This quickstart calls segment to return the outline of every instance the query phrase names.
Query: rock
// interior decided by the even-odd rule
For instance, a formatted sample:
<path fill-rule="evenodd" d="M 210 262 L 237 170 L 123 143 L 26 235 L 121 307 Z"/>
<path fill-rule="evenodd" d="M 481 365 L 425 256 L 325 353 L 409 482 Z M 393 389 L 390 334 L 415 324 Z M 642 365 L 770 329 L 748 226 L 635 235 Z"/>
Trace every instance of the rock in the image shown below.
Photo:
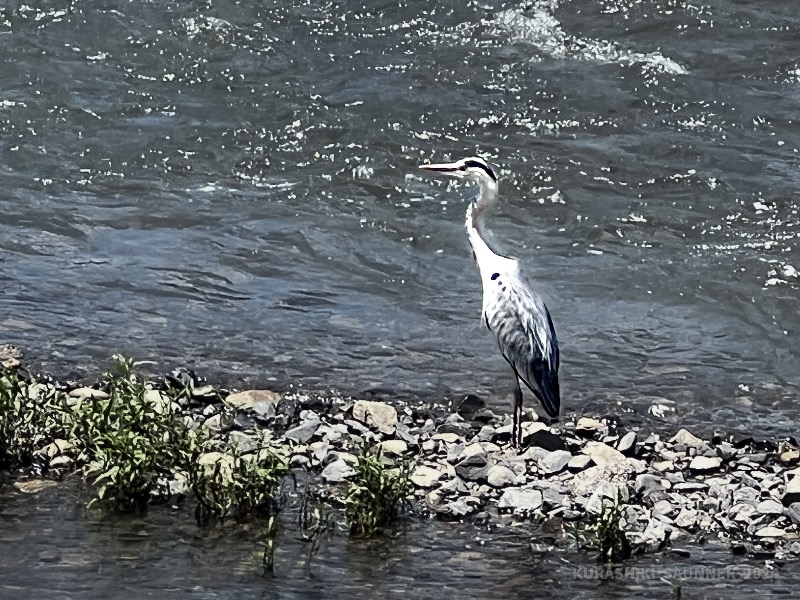
<path fill-rule="evenodd" d="M 345 480 L 354 474 L 354 471 L 350 465 L 342 459 L 337 459 L 327 465 L 323 470 L 321 475 L 324 480 L 329 483 L 339 483 Z"/>
<path fill-rule="evenodd" d="M 104 391 L 95 389 L 88 387 L 81 387 L 73 390 L 68 393 L 70 398 L 85 399 L 89 398 L 100 399 L 106 399 L 110 397 L 108 393 Z"/>
<path fill-rule="evenodd" d="M 226 405 L 238 410 L 255 410 L 257 405 L 262 405 L 255 411 L 264 416 L 274 416 L 276 407 L 281 399 L 281 395 L 276 392 L 268 390 L 248 390 L 230 394 L 223 400 Z"/>
<path fill-rule="evenodd" d="M 698 449 L 708 447 L 708 444 L 687 430 L 685 429 L 680 429 L 670 440 L 671 443 L 676 445 L 679 444 L 689 447 L 697 448 Z"/>
<path fill-rule="evenodd" d="M 214 387 L 210 385 L 206 385 L 204 386 L 192 389 L 191 394 L 193 398 L 202 399 L 210 399 L 218 397 L 218 393 Z"/>
<path fill-rule="evenodd" d="M 156 413 L 163 414 L 169 411 L 172 406 L 172 402 L 170 398 L 158 390 L 148 389 L 144 395 L 144 400 L 151 405 Z"/>
<path fill-rule="evenodd" d="M 595 419 L 587 417 L 582 417 L 577 422 L 575 428 L 575 433 L 586 438 L 592 438 L 598 436 L 607 434 L 608 428 L 605 424 Z"/>
<path fill-rule="evenodd" d="M 57 456 L 52 459 L 49 464 L 49 469 L 69 469 L 73 467 L 74 461 L 71 457 L 62 455 L 61 456 Z"/>
<path fill-rule="evenodd" d="M 781 500 L 784 506 L 788 506 L 795 503 L 800 502 L 800 476 L 796 475 L 795 477 L 787 482 L 785 490 Z"/>
<path fill-rule="evenodd" d="M 784 514 L 784 509 L 783 505 L 779 502 L 775 500 L 771 499 L 767 499 L 760 502 L 756 505 L 756 511 L 761 514 L 768 515 L 779 515 Z"/>
<path fill-rule="evenodd" d="M 722 463 L 722 459 L 718 457 L 710 457 L 698 455 L 692 459 L 689 465 L 689 470 L 699 473 L 705 473 L 717 470 L 719 469 Z"/>
<path fill-rule="evenodd" d="M 756 509 L 754 505 L 747 503 L 738 503 L 731 507 L 731 508 L 728 512 L 728 516 L 735 521 L 746 523 L 750 521 L 752 516 L 756 513 Z"/>
<path fill-rule="evenodd" d="M 583 454 L 578 454 L 580 455 L 573 456 L 567 464 L 567 468 L 572 472 L 577 472 L 581 471 L 585 469 L 589 466 L 592 461 L 591 457 L 587 455 Z"/>
<path fill-rule="evenodd" d="M 14 482 L 13 487 L 23 494 L 35 494 L 40 492 L 45 489 L 57 486 L 57 482 L 51 480 L 37 479 L 29 479 L 31 480 L 19 481 Z"/>
<path fill-rule="evenodd" d="M 569 495 L 565 486 L 554 481 L 542 480 L 538 480 L 530 483 L 531 488 L 538 490 L 542 493 L 543 501 L 546 504 L 553 507 L 560 507 Z"/>
<path fill-rule="evenodd" d="M 800 452 L 796 449 L 791 449 L 783 452 L 779 455 L 779 460 L 784 463 L 789 464 L 793 464 L 800 461 Z"/>
<path fill-rule="evenodd" d="M 692 481 L 690 482 L 679 482 L 674 485 L 673 489 L 678 492 L 688 493 L 695 492 L 703 491 L 708 489 L 708 485 L 702 482 Z"/>
<path fill-rule="evenodd" d="M 221 430 L 222 426 L 222 414 L 218 413 L 211 416 L 204 421 L 202 426 L 212 432 L 216 432 Z"/>
<path fill-rule="evenodd" d="M 576 474 L 571 481 L 572 490 L 575 495 L 580 496 L 588 495 L 595 491 L 597 487 L 605 483 L 609 483 L 621 488 L 627 483 L 627 472 L 608 469 L 596 465 Z M 624 465 L 623 462 L 618 464 Z"/>
<path fill-rule="evenodd" d="M 752 487 L 741 487 L 733 491 L 733 504 L 744 503 L 750 504 L 755 507 L 761 500 L 760 492 Z"/>
<path fill-rule="evenodd" d="M 352 413 L 354 419 L 376 429 L 382 433 L 388 435 L 394 433 L 398 420 L 397 412 L 395 408 L 385 403 L 371 401 L 357 400 L 353 406 Z"/>
<path fill-rule="evenodd" d="M 461 440 L 461 436 L 455 433 L 449 432 L 443 433 L 437 433 L 431 436 L 431 441 L 442 441 L 448 443 L 455 443 Z"/>
<path fill-rule="evenodd" d="M 634 456 L 636 452 L 636 448 L 637 434 L 632 431 L 624 435 L 620 440 L 617 445 L 617 450 L 623 454 L 627 456 Z"/>
<path fill-rule="evenodd" d="M 511 488 L 505 490 L 498 501 L 498 509 L 510 509 L 517 513 L 525 513 L 532 512 L 540 508 L 543 503 L 543 497 L 541 491 L 532 489 Z"/>
<path fill-rule="evenodd" d="M 669 501 L 665 499 L 658 502 L 654 505 L 652 511 L 654 513 L 666 516 L 670 516 L 679 510 Z"/>
<path fill-rule="evenodd" d="M 667 489 L 662 482 L 661 478 L 655 475 L 649 474 L 641 474 L 636 477 L 634 488 L 635 493 L 645 497 L 651 493 L 660 491 L 664 491 Z"/>
<path fill-rule="evenodd" d="M 410 477 L 411 482 L 418 487 L 425 488 L 431 488 L 442 477 L 443 473 L 437 469 L 422 465 L 414 470 Z"/>
<path fill-rule="evenodd" d="M 41 450 L 49 459 L 57 456 L 63 454 L 73 451 L 75 448 L 73 444 L 67 440 L 61 439 L 56 439 Z"/>
<path fill-rule="evenodd" d="M 617 450 L 607 445 L 600 442 L 588 442 L 581 452 L 590 456 L 596 465 L 602 468 L 609 468 L 615 470 L 632 471 L 632 468 L 626 463 L 625 456 Z"/>
<path fill-rule="evenodd" d="M 444 516 L 458 518 L 466 516 L 476 511 L 480 506 L 480 500 L 472 496 L 465 496 L 436 508 L 437 513 Z"/>
<path fill-rule="evenodd" d="M 310 460 L 307 456 L 300 454 L 293 454 L 289 462 L 289 468 L 307 469 L 310 465 Z"/>
<path fill-rule="evenodd" d="M 486 407 L 485 401 L 475 394 L 468 394 L 460 402 L 457 409 L 458 414 L 465 420 L 473 420 L 476 413 L 485 409 Z"/>
<path fill-rule="evenodd" d="M 573 458 L 570 452 L 563 450 L 557 450 L 548 453 L 545 457 L 541 459 L 538 463 L 539 468 L 546 474 L 555 474 L 564 470 Z"/>
<path fill-rule="evenodd" d="M 487 477 L 487 484 L 495 488 L 503 488 L 515 484 L 517 479 L 515 473 L 508 467 L 496 464 L 488 468 Z"/>
<path fill-rule="evenodd" d="M 673 460 L 666 460 L 662 461 L 655 461 L 651 463 L 651 467 L 655 470 L 663 473 L 669 471 L 674 470 L 675 466 Z"/>
<path fill-rule="evenodd" d="M 527 448 L 525 452 L 518 456 L 526 461 L 530 461 L 538 464 L 539 461 L 549 454 L 549 451 L 542 448 L 535 446 Z"/>
<path fill-rule="evenodd" d="M 682 508 L 677 516 L 675 517 L 674 522 L 676 526 L 686 529 L 692 529 L 697 525 L 698 513 L 696 510 L 687 508 Z"/>
<path fill-rule="evenodd" d="M 785 530 L 772 526 L 767 526 L 760 529 L 755 532 L 756 537 L 763 538 L 783 538 L 786 534 Z"/>
<path fill-rule="evenodd" d="M 381 442 L 377 445 L 382 456 L 403 456 L 408 450 L 408 446 L 405 441 L 394 439 L 396 440 L 386 440 Z"/>
<path fill-rule="evenodd" d="M 284 435 L 285 438 L 293 440 L 303 444 L 307 443 L 314 435 L 320 424 L 320 420 L 309 420 L 301 423 L 295 427 L 287 431 Z"/>
<path fill-rule="evenodd" d="M 483 483 L 487 481 L 489 466 L 487 458 L 485 454 L 475 454 L 464 459 L 455 466 L 455 471 L 458 476 L 466 481 L 473 481 Z"/>
<path fill-rule="evenodd" d="M 212 474 L 217 468 L 223 476 L 229 475 L 232 471 L 235 463 L 234 459 L 231 455 L 224 453 L 215 451 L 201 454 L 197 460 L 197 464 L 204 466 L 207 474 Z"/>
<path fill-rule="evenodd" d="M 800 525 L 800 501 L 789 505 L 786 509 L 785 513 L 795 525 Z"/>
<path fill-rule="evenodd" d="M 463 437 L 469 434 L 471 430 L 470 424 L 463 419 L 459 414 L 453 413 L 448 416 L 443 424 L 438 427 L 438 431 L 444 433 L 454 433 Z"/>
<path fill-rule="evenodd" d="M 537 422 L 535 423 L 527 423 L 523 424 L 523 443 L 550 451 L 561 450 L 565 450 L 566 446 L 565 442 L 560 436 L 553 433 L 546 425 Z"/>

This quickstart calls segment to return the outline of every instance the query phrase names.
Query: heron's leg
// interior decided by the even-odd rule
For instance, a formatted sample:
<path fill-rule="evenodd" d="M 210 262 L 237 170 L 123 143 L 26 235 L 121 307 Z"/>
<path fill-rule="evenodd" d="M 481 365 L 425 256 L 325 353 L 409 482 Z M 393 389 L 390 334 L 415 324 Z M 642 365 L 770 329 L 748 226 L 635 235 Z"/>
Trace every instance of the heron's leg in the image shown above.
<path fill-rule="evenodd" d="M 521 388 L 519 384 L 519 380 L 515 378 L 513 417 L 512 436 L 516 451 L 520 454 L 522 451 L 522 417 L 523 397 Z"/>

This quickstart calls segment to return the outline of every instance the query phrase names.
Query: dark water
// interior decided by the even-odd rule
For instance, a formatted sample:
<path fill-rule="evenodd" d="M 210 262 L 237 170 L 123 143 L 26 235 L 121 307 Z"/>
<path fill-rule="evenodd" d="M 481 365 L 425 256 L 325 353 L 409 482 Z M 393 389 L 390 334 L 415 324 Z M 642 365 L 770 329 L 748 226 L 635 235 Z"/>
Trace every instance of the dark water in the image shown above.
<path fill-rule="evenodd" d="M 680 1 L 398 2 L 282 2 L 9 1 L 0 16 L 0 341 L 19 345 L 38 366 L 60 373 L 95 374 L 114 351 L 157 360 L 159 371 L 186 364 L 238 385 L 299 386 L 394 398 L 448 398 L 474 391 L 505 407 L 511 380 L 490 336 L 480 328 L 480 289 L 463 230 L 463 215 L 471 190 L 423 177 L 416 164 L 481 153 L 501 169 L 501 206 L 490 223 L 504 251 L 521 259 L 549 302 L 562 344 L 565 413 L 636 413 L 652 427 L 662 422 L 646 414 L 653 401 L 673 406 L 664 418 L 699 428 L 749 429 L 764 434 L 793 434 L 798 416 L 798 216 L 800 72 L 797 41 L 800 18 L 793 2 L 716 0 L 706 5 Z M 52 550 L 53 536 L 89 555 L 75 568 L 22 560 L 12 571 L 19 579 L 85 598 L 86 574 L 103 571 L 98 556 L 126 556 L 124 524 L 49 521 L 60 504 L 21 524 L 11 556 L 38 556 L 33 537 Z M 150 568 L 186 576 L 170 593 L 180 598 L 195 586 L 216 598 L 265 589 L 261 580 L 228 585 L 227 570 L 185 573 L 194 543 L 212 564 L 228 554 L 191 533 L 154 533 L 144 556 L 122 563 L 133 582 L 110 598 L 145 593 L 166 598 L 163 579 L 148 589 Z M 452 564 L 459 528 L 429 523 L 411 534 L 405 549 L 389 548 L 390 567 L 375 567 L 398 591 L 436 564 Z M 520 544 L 469 562 L 491 583 L 520 580 L 526 590 L 538 565 Z M 340 541 L 325 563 L 340 579 L 375 585 L 361 546 Z M 324 579 L 301 586 L 308 595 L 324 595 Z M 467 571 L 452 582 L 462 595 Z"/>
<path fill-rule="evenodd" d="M 146 518 L 104 519 L 78 508 L 70 484 L 44 491 L 36 513 L 30 514 L 30 497 L 0 495 L 0 537 L 3 559 L 0 563 L 0 595 L 5 600 L 26 600 L 33 597 L 110 600 L 153 597 L 161 599 L 326 598 L 486 598 L 488 593 L 500 598 L 565 598 L 587 600 L 602 598 L 671 598 L 670 584 L 660 578 L 683 582 L 683 598 L 729 599 L 751 597 L 753 593 L 790 597 L 800 580 L 800 569 L 796 562 L 770 564 L 732 557 L 729 551 L 716 547 L 692 547 L 690 559 L 648 555 L 630 563 L 629 571 L 618 571 L 620 579 L 600 580 L 595 565 L 581 555 L 563 552 L 532 552 L 525 539 L 531 528 L 522 525 L 516 533 L 498 535 L 470 525 L 432 521 L 418 523 L 392 540 L 358 540 L 339 533 L 324 541 L 307 569 L 308 544 L 303 542 L 290 514 L 285 515 L 276 540 L 274 577 L 264 576 L 255 532 L 232 526 L 221 529 L 198 528 L 185 512 L 176 514 L 165 508 L 154 508 Z"/>

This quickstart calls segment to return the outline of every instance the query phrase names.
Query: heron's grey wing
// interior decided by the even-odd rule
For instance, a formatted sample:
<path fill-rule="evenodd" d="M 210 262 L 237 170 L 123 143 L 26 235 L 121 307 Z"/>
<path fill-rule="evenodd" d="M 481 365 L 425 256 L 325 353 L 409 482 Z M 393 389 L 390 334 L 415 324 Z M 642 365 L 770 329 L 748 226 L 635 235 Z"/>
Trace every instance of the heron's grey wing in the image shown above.
<path fill-rule="evenodd" d="M 558 377 L 559 353 L 557 338 L 550 314 L 543 301 L 533 289 L 523 271 L 517 271 L 500 275 L 498 285 L 490 287 L 483 292 L 488 295 L 484 307 L 484 317 L 488 327 L 494 334 L 503 355 L 526 385 L 539 399 L 547 413 L 552 417 L 558 416 L 560 405 L 560 394 Z"/>

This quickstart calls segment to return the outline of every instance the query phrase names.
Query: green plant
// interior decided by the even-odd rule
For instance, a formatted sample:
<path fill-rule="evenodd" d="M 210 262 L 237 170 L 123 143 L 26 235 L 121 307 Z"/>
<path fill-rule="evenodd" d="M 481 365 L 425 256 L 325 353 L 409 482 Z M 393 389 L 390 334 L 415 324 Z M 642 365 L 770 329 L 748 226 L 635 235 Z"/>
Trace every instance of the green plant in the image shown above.
<path fill-rule="evenodd" d="M 188 479 L 197 501 L 195 516 L 198 524 L 206 524 L 213 519 L 223 522 L 232 512 L 241 521 L 258 517 L 270 517 L 277 513 L 281 503 L 277 493 L 283 480 L 289 473 L 285 454 L 272 443 L 270 432 L 266 431 L 261 433 L 257 449 L 247 452 L 242 451 L 236 444 L 229 444 L 220 451 L 196 452 L 194 460 L 188 469 Z"/>
<path fill-rule="evenodd" d="M 61 408 L 65 397 L 53 387 L 23 379 L 16 371 L 2 369 L 0 373 L 0 469 L 12 469 L 28 466 L 33 462 L 36 452 L 48 443 L 63 435 L 63 426 Z"/>
<path fill-rule="evenodd" d="M 380 451 L 374 453 L 368 450 L 366 445 L 361 445 L 354 469 L 355 473 L 351 481 L 345 499 L 345 514 L 352 534 L 374 535 L 381 527 L 394 523 L 407 503 L 407 497 L 411 493 L 410 472 L 410 464 L 406 461 L 395 467 L 385 464 L 381 459 Z"/>
<path fill-rule="evenodd" d="M 300 509 L 298 515 L 298 526 L 300 530 L 302 541 L 308 543 L 308 551 L 305 563 L 307 574 L 311 577 L 311 561 L 320 549 L 323 538 L 330 538 L 337 529 L 337 524 L 331 509 L 325 505 L 312 502 L 312 497 L 307 487 L 302 498 Z"/>
<path fill-rule="evenodd" d="M 113 355 L 113 369 L 108 374 L 108 397 L 91 397 L 75 402 L 66 412 L 66 418 L 70 426 L 71 441 L 89 457 L 85 470 L 95 486 L 95 497 L 89 504 L 101 503 L 111 508 L 123 511 L 134 510 L 143 511 L 151 498 L 169 496 L 169 480 L 173 478 L 174 471 L 183 467 L 197 444 L 197 436 L 178 416 L 170 403 L 159 396 L 151 394 L 141 378 L 134 372 L 141 363 L 118 355 Z"/>
<path fill-rule="evenodd" d="M 632 553 L 632 548 L 623 527 L 624 515 L 623 507 L 617 495 L 613 499 L 603 498 L 602 508 L 599 514 L 589 513 L 583 523 L 572 528 L 569 532 L 582 549 L 598 552 L 598 560 L 604 563 L 617 563 L 630 557 Z"/>

